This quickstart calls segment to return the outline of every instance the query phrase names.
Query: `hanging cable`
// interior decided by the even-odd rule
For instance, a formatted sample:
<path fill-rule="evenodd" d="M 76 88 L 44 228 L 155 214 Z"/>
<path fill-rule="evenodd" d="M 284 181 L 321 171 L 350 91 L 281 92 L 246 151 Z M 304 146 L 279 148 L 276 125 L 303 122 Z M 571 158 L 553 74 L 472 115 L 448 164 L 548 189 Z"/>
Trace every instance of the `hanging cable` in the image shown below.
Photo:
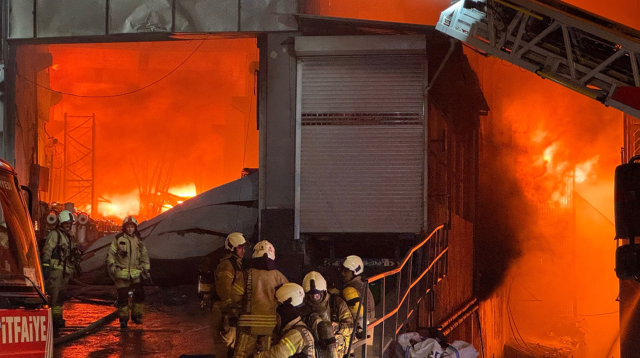
<path fill-rule="evenodd" d="M 58 91 L 46 86 L 40 84 L 27 78 L 19 73 L 16 73 L 17 77 L 24 79 L 26 81 L 46 90 L 47 90 L 63 94 L 64 95 L 82 98 L 109 98 L 125 96 L 131 94 L 139 92 L 152 86 L 160 82 L 168 77 L 176 71 L 186 63 L 198 50 L 204 43 L 208 39 L 209 35 L 200 42 L 200 43 L 181 63 L 169 72 L 157 80 L 144 86 L 137 89 L 122 93 L 117 94 L 105 95 L 84 95 L 72 93 L 68 92 Z"/>

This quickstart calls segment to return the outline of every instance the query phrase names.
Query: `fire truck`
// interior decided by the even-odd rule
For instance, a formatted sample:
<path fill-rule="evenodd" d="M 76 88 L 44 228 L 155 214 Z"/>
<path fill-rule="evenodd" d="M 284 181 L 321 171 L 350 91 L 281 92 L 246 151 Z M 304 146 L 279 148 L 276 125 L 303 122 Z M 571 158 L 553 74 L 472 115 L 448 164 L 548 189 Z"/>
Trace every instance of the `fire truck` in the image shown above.
<path fill-rule="evenodd" d="M 28 205 L 32 198 L 30 190 L 19 185 L 16 172 L 6 161 L 0 159 L 0 357 L 31 358 L 53 357 L 53 336 L 51 312 L 44 294 L 44 281 L 41 273 L 37 245 Z"/>

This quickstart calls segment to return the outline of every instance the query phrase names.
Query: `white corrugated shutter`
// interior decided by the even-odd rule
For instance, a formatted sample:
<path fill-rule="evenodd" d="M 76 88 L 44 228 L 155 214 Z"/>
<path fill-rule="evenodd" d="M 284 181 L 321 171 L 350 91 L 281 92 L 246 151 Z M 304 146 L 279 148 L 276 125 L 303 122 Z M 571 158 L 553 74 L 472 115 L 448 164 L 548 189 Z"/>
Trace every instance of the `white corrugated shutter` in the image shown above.
<path fill-rule="evenodd" d="M 354 232 L 420 232 L 423 224 L 424 160 L 424 56 L 363 56 L 359 57 L 313 57 L 300 59 L 301 91 L 300 225 L 300 233 Z"/>

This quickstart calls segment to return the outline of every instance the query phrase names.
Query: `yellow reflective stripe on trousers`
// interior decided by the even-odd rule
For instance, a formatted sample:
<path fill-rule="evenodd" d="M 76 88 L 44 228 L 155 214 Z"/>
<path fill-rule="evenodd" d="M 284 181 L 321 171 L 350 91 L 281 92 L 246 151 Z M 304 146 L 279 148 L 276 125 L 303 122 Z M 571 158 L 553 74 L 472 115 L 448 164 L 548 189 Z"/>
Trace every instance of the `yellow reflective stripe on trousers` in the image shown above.
<path fill-rule="evenodd" d="M 284 342 L 290 351 L 291 355 L 294 355 L 296 352 L 296 350 L 294 346 L 291 341 L 287 338 L 286 337 L 282 339 L 282 342 Z"/>

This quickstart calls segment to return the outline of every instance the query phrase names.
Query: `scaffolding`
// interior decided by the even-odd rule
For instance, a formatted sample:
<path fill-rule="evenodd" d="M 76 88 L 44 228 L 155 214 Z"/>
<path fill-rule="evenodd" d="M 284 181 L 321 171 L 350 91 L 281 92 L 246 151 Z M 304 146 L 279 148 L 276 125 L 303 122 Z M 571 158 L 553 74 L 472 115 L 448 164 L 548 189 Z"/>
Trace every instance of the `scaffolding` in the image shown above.
<path fill-rule="evenodd" d="M 78 211 L 89 213 L 94 217 L 96 213 L 94 182 L 95 174 L 95 114 L 80 116 L 72 116 L 64 113 L 64 141 L 63 194 L 64 202 L 72 202 Z"/>

